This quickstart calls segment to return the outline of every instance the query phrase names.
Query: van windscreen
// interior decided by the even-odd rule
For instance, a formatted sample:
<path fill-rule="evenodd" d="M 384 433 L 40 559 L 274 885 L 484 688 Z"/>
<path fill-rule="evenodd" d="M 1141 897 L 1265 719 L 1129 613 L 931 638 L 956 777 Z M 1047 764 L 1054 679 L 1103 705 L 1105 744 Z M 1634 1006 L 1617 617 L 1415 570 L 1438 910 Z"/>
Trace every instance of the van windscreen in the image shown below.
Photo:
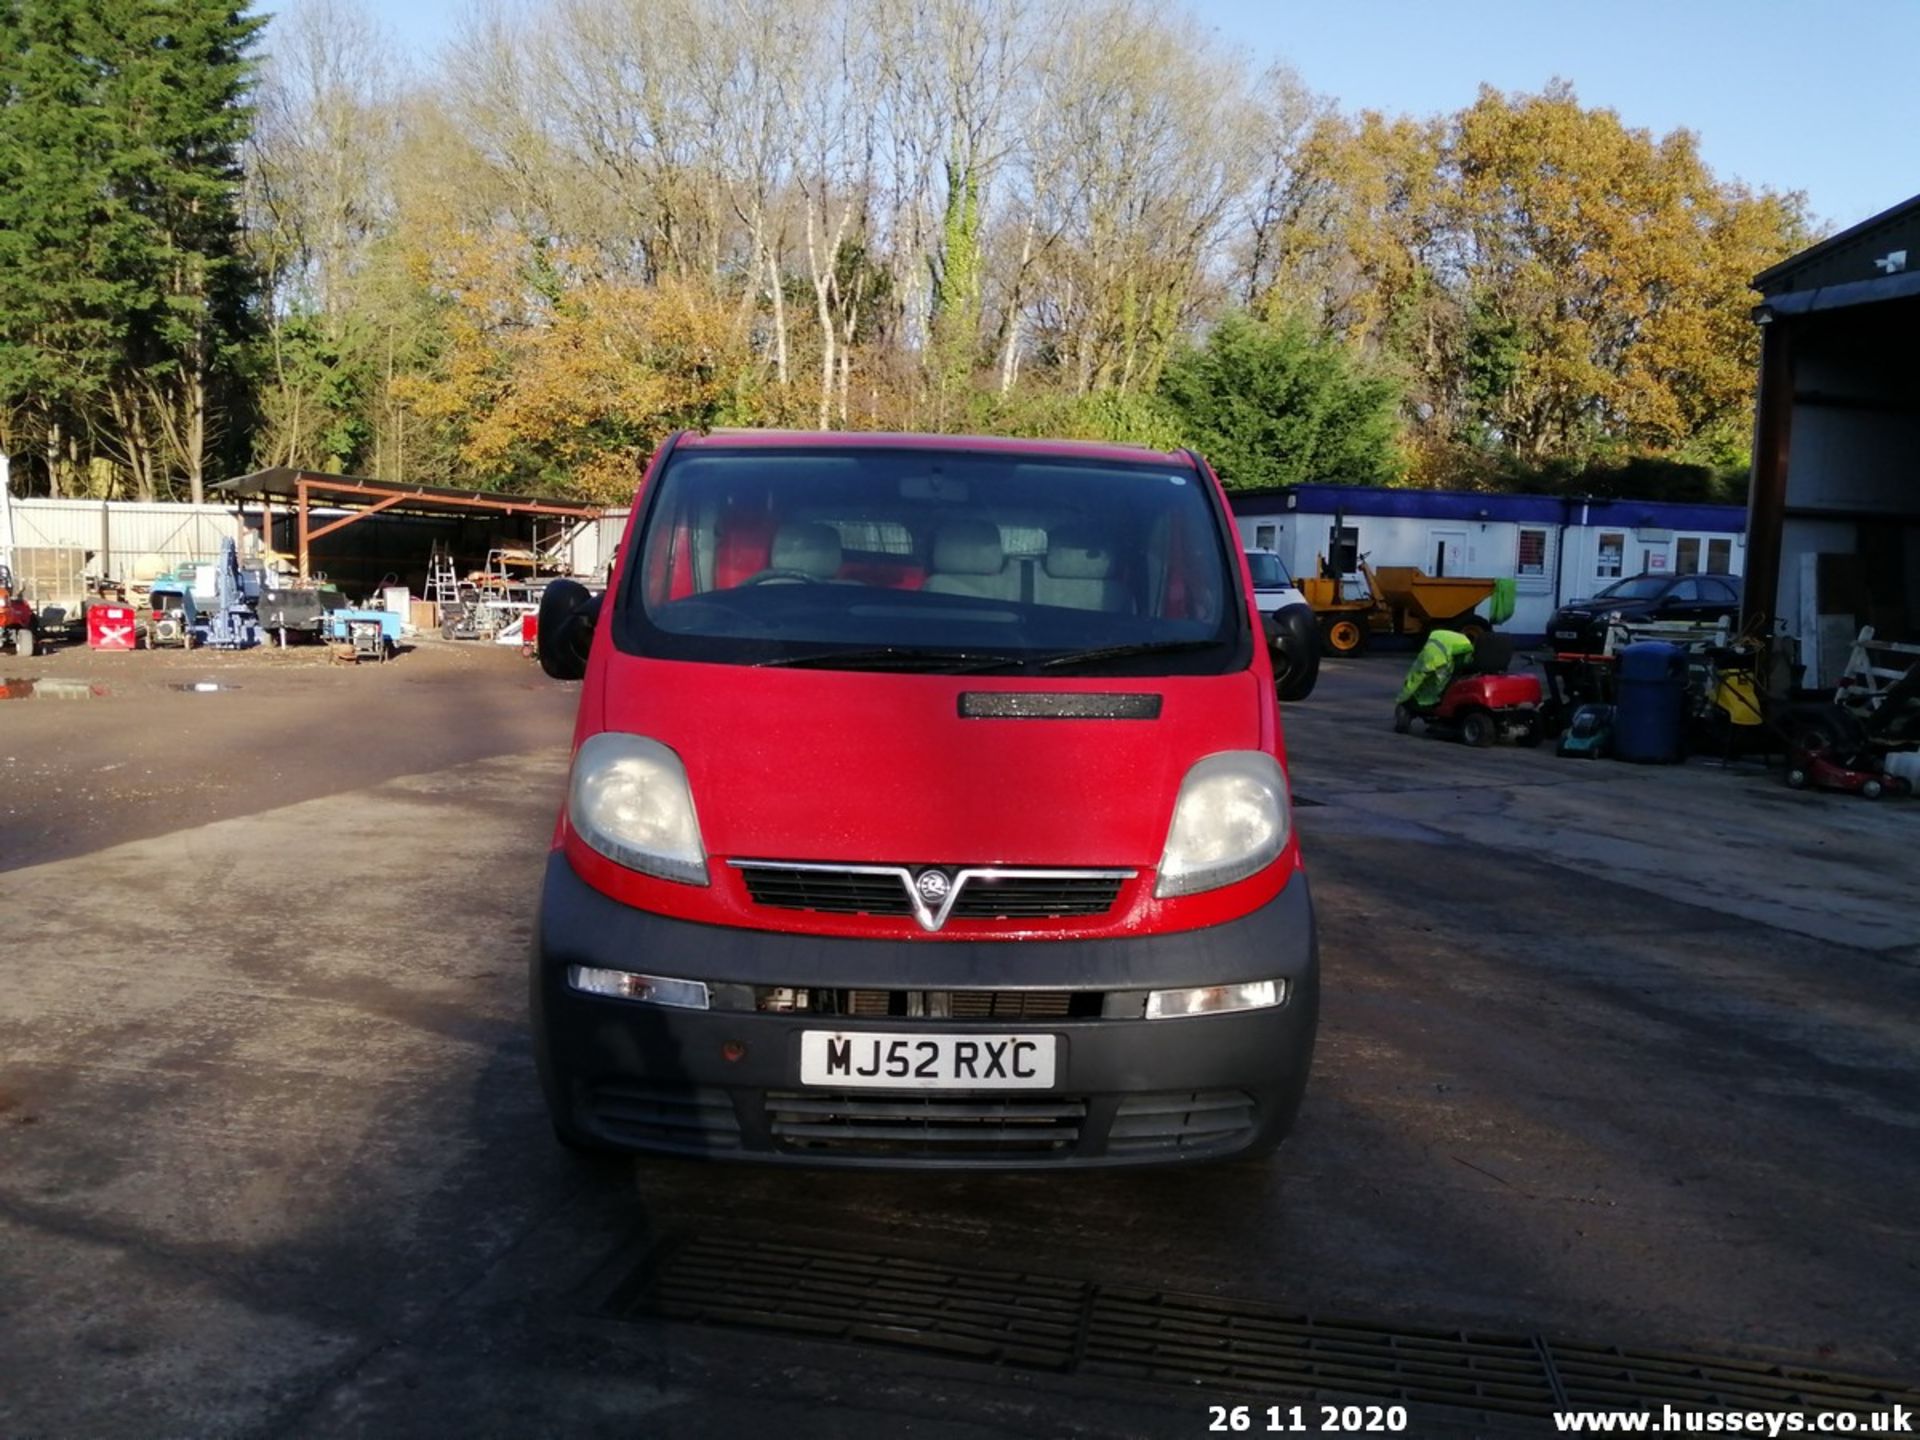
<path fill-rule="evenodd" d="M 1279 555 L 1268 552 L 1248 551 L 1246 555 L 1252 581 L 1256 590 L 1277 590 L 1291 587 L 1292 581 Z"/>
<path fill-rule="evenodd" d="M 1188 466 L 1031 454 L 806 446 L 789 449 L 690 448 L 671 455 L 649 491 L 634 563 L 622 582 L 615 639 L 630 653 L 709 662 L 940 671 L 1032 670 L 1050 673 L 1213 673 L 1244 667 L 1250 655 L 1243 602 L 1236 601 L 1222 524 L 1204 479 Z"/>

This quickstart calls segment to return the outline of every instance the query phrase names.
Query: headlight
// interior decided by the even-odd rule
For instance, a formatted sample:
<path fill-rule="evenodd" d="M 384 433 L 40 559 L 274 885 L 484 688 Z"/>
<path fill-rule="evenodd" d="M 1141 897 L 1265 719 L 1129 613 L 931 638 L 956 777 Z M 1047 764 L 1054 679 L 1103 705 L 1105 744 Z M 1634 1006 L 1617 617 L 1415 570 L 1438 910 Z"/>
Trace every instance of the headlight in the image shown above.
<path fill-rule="evenodd" d="M 1214 1014 L 1277 1006 L 1285 1003 L 1288 995 L 1288 982 L 1284 979 L 1148 992 L 1144 1017 L 1148 1019 Z"/>
<path fill-rule="evenodd" d="M 705 852 L 684 768 L 677 754 L 657 741 L 633 735 L 608 732 L 592 736 L 578 748 L 571 774 L 568 813 L 571 827 L 589 847 L 623 866 L 665 879 L 701 886 L 708 884 Z"/>
<path fill-rule="evenodd" d="M 1225 752 L 1200 759 L 1188 772 L 1180 788 L 1159 869 L 1155 893 L 1160 899 L 1218 888 L 1254 874 L 1275 860 L 1284 848 L 1291 824 L 1285 780 L 1275 759 L 1262 752 Z"/>

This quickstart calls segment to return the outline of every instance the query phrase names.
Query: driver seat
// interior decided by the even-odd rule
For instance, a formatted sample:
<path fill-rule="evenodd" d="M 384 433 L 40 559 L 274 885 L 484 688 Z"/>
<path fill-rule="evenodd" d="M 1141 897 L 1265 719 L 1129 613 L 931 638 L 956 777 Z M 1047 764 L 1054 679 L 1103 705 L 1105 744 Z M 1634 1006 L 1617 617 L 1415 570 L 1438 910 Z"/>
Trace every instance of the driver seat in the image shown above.
<path fill-rule="evenodd" d="M 838 533 L 831 525 L 815 522 L 796 522 L 781 525 L 774 534 L 768 564 L 769 570 L 797 572 L 817 581 L 825 582 L 837 579 L 843 563 L 842 544 Z"/>

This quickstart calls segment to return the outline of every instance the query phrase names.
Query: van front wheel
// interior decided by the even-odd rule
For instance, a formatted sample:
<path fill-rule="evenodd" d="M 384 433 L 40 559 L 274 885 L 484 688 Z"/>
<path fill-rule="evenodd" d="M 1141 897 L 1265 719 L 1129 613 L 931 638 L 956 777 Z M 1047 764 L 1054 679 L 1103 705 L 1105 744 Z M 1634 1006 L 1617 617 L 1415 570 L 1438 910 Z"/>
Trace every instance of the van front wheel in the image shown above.
<path fill-rule="evenodd" d="M 1283 608 L 1266 618 L 1270 655 L 1275 675 L 1277 696 L 1283 702 L 1296 702 L 1308 698 L 1316 686 L 1320 660 L 1320 646 L 1311 609 L 1301 603 Z"/>

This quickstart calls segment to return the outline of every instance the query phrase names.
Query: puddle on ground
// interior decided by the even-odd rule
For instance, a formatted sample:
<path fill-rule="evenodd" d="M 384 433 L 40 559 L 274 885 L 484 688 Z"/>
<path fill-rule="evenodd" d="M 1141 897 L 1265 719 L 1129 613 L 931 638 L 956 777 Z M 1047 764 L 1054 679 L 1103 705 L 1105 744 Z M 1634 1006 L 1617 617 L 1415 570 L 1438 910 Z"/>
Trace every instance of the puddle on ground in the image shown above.
<path fill-rule="evenodd" d="M 23 678 L 0 678 L 0 700 L 46 699 L 51 700 L 84 700 L 104 697 L 109 694 L 108 686 L 75 680 Z"/>
<path fill-rule="evenodd" d="M 182 692 L 204 694 L 240 690 L 242 686 L 209 681 L 199 682 L 179 682 L 171 684 L 171 688 Z"/>

